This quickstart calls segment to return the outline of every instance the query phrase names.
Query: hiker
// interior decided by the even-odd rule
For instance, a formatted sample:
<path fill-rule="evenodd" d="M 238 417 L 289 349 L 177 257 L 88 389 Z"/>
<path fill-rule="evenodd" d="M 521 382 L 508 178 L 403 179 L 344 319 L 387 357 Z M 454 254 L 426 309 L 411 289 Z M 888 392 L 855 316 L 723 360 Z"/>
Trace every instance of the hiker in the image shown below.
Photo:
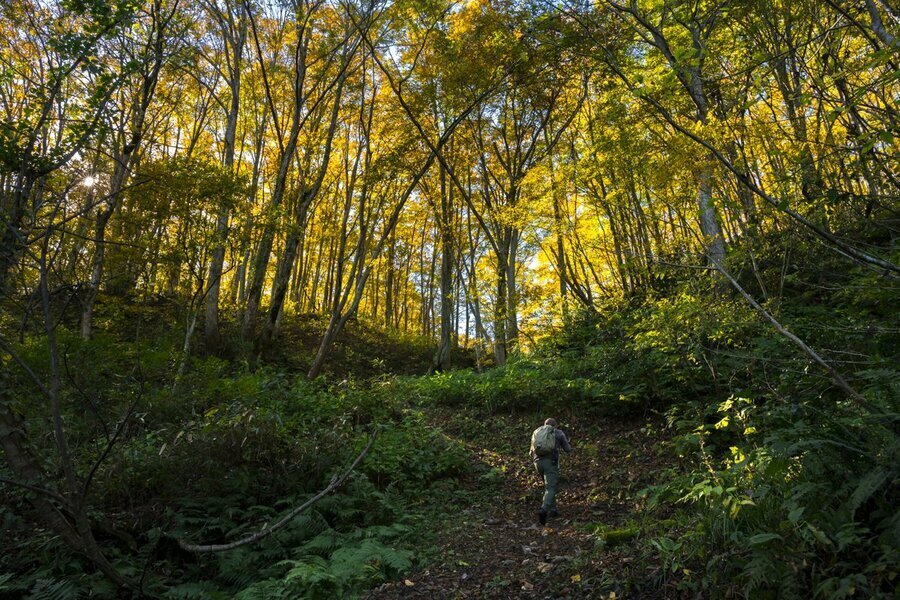
<path fill-rule="evenodd" d="M 543 477 L 545 488 L 542 505 L 538 512 L 539 522 L 544 526 L 548 516 L 557 517 L 558 513 L 555 498 L 559 475 L 559 448 L 571 453 L 572 448 L 564 432 L 557 428 L 557 423 L 555 419 L 547 418 L 543 425 L 532 432 L 530 453 L 538 473 Z"/>

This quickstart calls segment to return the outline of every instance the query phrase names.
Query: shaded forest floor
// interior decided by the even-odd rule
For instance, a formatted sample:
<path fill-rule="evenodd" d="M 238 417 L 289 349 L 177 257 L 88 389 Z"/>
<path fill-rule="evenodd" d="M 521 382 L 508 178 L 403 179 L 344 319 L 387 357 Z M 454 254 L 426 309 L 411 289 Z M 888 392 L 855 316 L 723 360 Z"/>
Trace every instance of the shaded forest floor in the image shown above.
<path fill-rule="evenodd" d="M 461 485 L 475 492 L 470 506 L 439 509 L 440 530 L 433 558 L 427 565 L 397 581 L 386 583 L 365 597 L 374 599 L 587 598 L 667 597 L 664 591 L 653 585 L 660 567 L 646 566 L 641 557 L 642 535 L 649 528 L 640 491 L 658 480 L 660 472 L 672 462 L 657 450 L 662 431 L 643 421 L 612 421 L 585 423 L 566 418 L 561 421 L 574 446 L 574 452 L 562 457 L 558 502 L 560 515 L 542 527 L 536 518 L 544 487 L 527 456 L 528 440 L 538 418 L 492 416 L 484 421 L 446 414 L 431 415 L 450 437 L 463 442 L 471 453 L 471 467 Z"/>

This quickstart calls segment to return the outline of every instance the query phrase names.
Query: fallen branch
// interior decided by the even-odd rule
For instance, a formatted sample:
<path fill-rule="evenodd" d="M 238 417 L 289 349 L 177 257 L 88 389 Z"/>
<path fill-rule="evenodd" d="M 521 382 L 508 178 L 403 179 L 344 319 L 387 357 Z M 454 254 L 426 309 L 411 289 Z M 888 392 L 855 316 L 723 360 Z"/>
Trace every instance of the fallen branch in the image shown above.
<path fill-rule="evenodd" d="M 337 475 L 333 476 L 328 486 L 298 507 L 294 509 L 280 520 L 270 527 L 265 526 L 258 532 L 234 542 L 223 544 L 198 545 L 189 543 L 181 539 L 177 540 L 180 547 L 188 552 L 217 552 L 229 550 L 255 543 L 282 528 L 296 516 L 317 502 L 322 498 L 342 486 L 350 475 L 368 453 L 374 442 L 378 432 L 378 427 L 372 433 L 367 444 L 346 471 L 339 478 Z"/>

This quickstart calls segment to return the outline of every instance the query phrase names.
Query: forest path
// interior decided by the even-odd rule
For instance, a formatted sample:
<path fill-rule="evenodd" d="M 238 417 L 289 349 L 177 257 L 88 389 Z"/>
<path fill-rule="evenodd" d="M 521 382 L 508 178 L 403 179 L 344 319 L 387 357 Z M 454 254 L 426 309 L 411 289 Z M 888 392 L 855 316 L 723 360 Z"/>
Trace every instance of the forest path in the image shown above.
<path fill-rule="evenodd" d="M 479 434 L 465 433 L 466 428 L 442 427 L 453 438 L 455 434 L 471 450 L 474 464 L 462 485 L 473 490 L 490 489 L 490 493 L 479 493 L 470 507 L 446 512 L 442 518 L 449 524 L 439 537 L 437 558 L 430 565 L 395 582 L 385 584 L 365 597 L 374 599 L 589 598 L 663 597 L 657 592 L 634 594 L 633 580 L 646 581 L 654 574 L 642 572 L 634 543 L 610 544 L 598 551 L 598 525 L 607 531 L 625 528 L 636 520 L 643 504 L 637 493 L 655 480 L 664 463 L 655 447 L 659 440 L 660 430 L 647 430 L 644 423 L 611 421 L 566 427 L 567 420 L 561 420 L 575 451 L 562 457 L 558 501 L 560 516 L 541 526 L 536 517 L 544 487 L 527 455 L 531 431 L 539 424 L 512 417 L 492 417 L 488 430 Z"/>

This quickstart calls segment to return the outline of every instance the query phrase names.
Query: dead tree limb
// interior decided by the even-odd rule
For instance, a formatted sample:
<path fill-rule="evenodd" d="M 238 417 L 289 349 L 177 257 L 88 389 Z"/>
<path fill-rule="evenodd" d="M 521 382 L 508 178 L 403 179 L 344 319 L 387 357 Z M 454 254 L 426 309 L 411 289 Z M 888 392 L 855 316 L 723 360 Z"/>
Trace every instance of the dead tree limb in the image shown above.
<path fill-rule="evenodd" d="M 339 478 L 337 475 L 333 476 L 328 486 L 286 515 L 270 527 L 265 526 L 257 532 L 234 542 L 223 544 L 212 544 L 206 545 L 189 543 L 181 539 L 177 540 L 180 547 L 188 552 L 220 552 L 255 543 L 282 528 L 295 517 L 327 495 L 342 486 L 354 470 L 362 461 L 372 446 L 378 433 L 377 427 L 372 433 L 367 444 L 346 471 Z"/>
<path fill-rule="evenodd" d="M 849 396 L 858 406 L 871 413 L 881 412 L 875 407 L 863 396 L 851 386 L 835 368 L 797 336 L 788 330 L 770 313 L 751 296 L 723 266 L 714 261 L 714 268 L 723 275 L 747 302 L 756 310 L 781 334 L 801 349 L 804 353 L 829 374 L 834 384 Z"/>

